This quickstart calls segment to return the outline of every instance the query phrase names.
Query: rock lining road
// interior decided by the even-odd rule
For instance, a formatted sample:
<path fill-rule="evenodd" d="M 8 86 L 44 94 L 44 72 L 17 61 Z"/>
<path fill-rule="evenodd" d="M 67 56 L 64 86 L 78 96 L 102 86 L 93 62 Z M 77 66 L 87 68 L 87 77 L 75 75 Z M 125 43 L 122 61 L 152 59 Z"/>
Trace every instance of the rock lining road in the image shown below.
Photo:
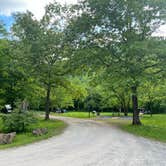
<path fill-rule="evenodd" d="M 64 133 L 58 136 L 50 138 L 50 139 L 27 145 L 21 147 L 3 150 L 0 150 L 0 166 L 166 166 L 166 144 L 153 141 L 140 137 L 135 136 L 108 125 L 103 122 L 98 122 L 91 120 L 84 120 L 71 118 L 57 117 L 59 119 L 63 120 L 69 124 L 69 126 Z"/>

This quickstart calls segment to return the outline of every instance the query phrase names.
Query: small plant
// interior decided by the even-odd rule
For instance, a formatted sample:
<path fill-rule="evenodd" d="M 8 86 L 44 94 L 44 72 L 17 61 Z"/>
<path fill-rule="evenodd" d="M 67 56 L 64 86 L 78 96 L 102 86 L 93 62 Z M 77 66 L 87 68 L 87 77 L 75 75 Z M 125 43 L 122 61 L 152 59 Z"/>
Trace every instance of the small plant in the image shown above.
<path fill-rule="evenodd" d="M 8 132 L 25 132 L 31 124 L 35 123 L 37 120 L 36 118 L 32 113 L 28 112 L 24 112 L 14 111 L 14 112 L 8 115 L 6 115 L 2 116 L 3 126 L 3 131 Z"/>

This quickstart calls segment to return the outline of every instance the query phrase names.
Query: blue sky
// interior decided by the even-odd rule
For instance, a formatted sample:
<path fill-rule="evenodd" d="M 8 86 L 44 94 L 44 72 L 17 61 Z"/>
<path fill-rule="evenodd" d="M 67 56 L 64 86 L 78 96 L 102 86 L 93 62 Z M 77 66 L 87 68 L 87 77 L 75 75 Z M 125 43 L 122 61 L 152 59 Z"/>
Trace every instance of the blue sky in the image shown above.
<path fill-rule="evenodd" d="M 17 12 L 24 12 L 28 10 L 32 12 L 37 19 L 41 19 L 44 14 L 44 7 L 51 2 L 55 1 L 53 0 L 0 0 L 0 20 L 3 21 L 6 26 L 6 29 L 9 31 L 12 24 L 13 24 L 14 20 L 12 16 L 12 13 Z M 56 0 L 57 2 L 64 3 L 77 3 L 77 0 Z"/>
<path fill-rule="evenodd" d="M 44 13 L 44 7 L 49 3 L 54 1 L 52 0 L 0 0 L 0 20 L 1 20 L 5 23 L 7 30 L 9 30 L 11 26 L 14 21 L 13 16 L 12 18 L 12 13 L 15 12 L 24 12 L 27 10 L 31 11 L 37 19 L 43 18 L 42 17 Z M 166 25 L 164 25 L 160 27 L 158 31 L 153 34 L 156 36 L 165 36 L 166 38 Z M 55 0 L 61 3 L 77 3 L 77 0 Z"/>
<path fill-rule="evenodd" d="M 0 20 L 4 23 L 7 30 L 8 32 L 10 29 L 10 28 L 14 21 L 14 18 L 12 16 L 0 15 Z"/>

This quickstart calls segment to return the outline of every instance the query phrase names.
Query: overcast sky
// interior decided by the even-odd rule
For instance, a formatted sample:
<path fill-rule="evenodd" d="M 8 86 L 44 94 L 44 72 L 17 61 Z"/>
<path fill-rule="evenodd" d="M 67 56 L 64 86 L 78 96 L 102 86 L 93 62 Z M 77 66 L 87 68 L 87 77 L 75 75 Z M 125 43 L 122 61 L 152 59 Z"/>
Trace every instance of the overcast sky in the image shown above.
<path fill-rule="evenodd" d="M 53 0 L 0 0 L 0 17 L 1 19 L 2 15 L 4 16 L 9 16 L 14 12 L 22 12 L 28 10 L 32 12 L 35 16 L 38 20 L 39 19 L 43 16 L 44 12 L 44 8 L 49 2 L 53 2 Z M 166 25 L 162 26 L 161 26 L 159 30 L 155 33 L 155 35 L 160 36 L 165 36 L 166 38 Z M 73 3 L 77 3 L 77 0 L 55 0 L 58 2 L 63 3 L 68 3 L 66 4 Z M 8 24 L 7 22 L 6 24 Z"/>
<path fill-rule="evenodd" d="M 7 16 L 11 15 L 11 13 L 18 11 L 22 12 L 23 11 L 29 10 L 30 11 L 34 14 L 36 18 L 40 19 L 44 13 L 44 7 L 48 4 L 50 3 L 48 2 L 53 2 L 53 0 L 0 0 L 0 15 L 7 15 Z M 67 3 L 67 4 L 71 3 L 75 3 L 78 1 L 76 0 L 55 0 L 58 2 L 63 3 Z"/>

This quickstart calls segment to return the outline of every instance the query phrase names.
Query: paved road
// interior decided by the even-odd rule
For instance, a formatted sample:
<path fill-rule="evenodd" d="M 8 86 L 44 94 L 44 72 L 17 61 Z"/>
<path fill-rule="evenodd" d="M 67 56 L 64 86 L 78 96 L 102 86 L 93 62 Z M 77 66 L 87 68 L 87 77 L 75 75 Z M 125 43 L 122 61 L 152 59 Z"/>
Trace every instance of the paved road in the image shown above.
<path fill-rule="evenodd" d="M 96 122 L 88 120 L 83 120 L 68 118 L 59 118 L 66 121 L 70 125 L 63 134 L 59 136 L 51 138 L 47 140 L 32 144 L 22 147 L 9 149 L 0 151 L 0 166 L 166 166 L 166 144 L 161 143 L 152 141 L 139 137 L 134 136 L 117 129 L 113 127 L 108 126 L 101 122 Z"/>

